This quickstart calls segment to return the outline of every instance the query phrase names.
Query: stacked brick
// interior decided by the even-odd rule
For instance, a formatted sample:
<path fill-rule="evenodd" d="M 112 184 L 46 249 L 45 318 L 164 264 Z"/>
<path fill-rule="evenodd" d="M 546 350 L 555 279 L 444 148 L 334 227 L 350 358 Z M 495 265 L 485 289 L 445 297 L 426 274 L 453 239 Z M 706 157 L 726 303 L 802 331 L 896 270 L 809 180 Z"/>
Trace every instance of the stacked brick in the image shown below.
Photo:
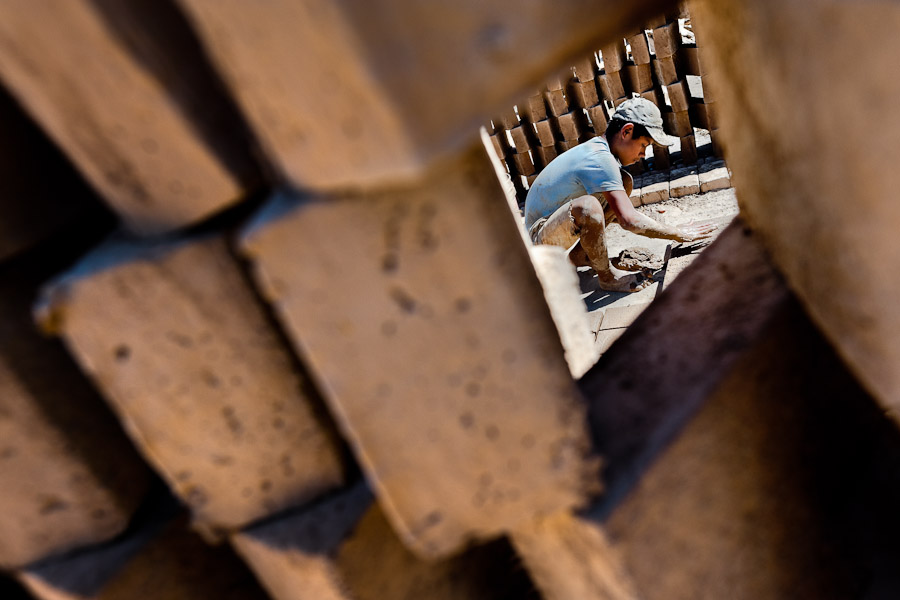
<path fill-rule="evenodd" d="M 582 61 L 572 69 L 565 79 L 558 77 L 548 81 L 541 93 L 533 95 L 517 107 L 520 121 L 507 128 L 514 144 L 504 147 L 503 129 L 494 132 L 492 138 L 499 157 L 505 157 L 507 168 L 514 180 L 524 177 L 529 187 L 538 172 L 561 153 L 605 131 L 608 115 L 608 111 L 598 91 L 596 58 L 593 56 Z M 504 126 L 512 120 L 507 116 L 496 121 Z"/>
<path fill-rule="evenodd" d="M 9 7 L 8 44 L 0 53 L 0 77 L 117 213 L 86 234 L 94 250 L 67 253 L 52 234 L 63 225 L 80 226 L 60 210 L 59 219 L 4 252 L 57 252 L 82 259 L 34 270 L 30 253 L 22 258 L 25 277 L 7 269 L 0 294 L 6 303 L 0 375 L 3 435 L 0 564 L 41 600 L 210 597 L 263 598 L 265 594 L 230 550 L 208 546 L 230 540 L 273 597 L 305 598 L 495 597 L 499 587 L 517 598 L 534 596 L 532 585 L 499 537 L 537 514 L 559 512 L 585 503 L 599 486 L 582 406 L 561 351 L 560 340 L 517 228 L 502 203 L 502 187 L 477 145 L 422 175 L 388 150 L 413 129 L 396 124 L 383 87 L 360 74 L 355 90 L 380 102 L 388 117 L 367 122 L 392 168 L 364 161 L 354 173 L 330 154 L 319 171 L 297 163 L 267 113 L 261 126 L 253 95 L 234 74 L 255 47 L 242 43 L 237 54 L 219 54 L 222 23 L 245 31 L 244 7 L 190 8 L 189 15 L 229 80 L 224 89 L 180 12 L 164 7 L 75 2 L 59 15 L 26 5 Z M 323 194 L 323 211 L 280 212 L 286 192 L 277 196 L 247 228 L 241 210 L 211 219 L 249 192 L 271 168 L 255 163 L 254 135 L 294 181 L 341 191 Z M 521 121 L 513 111 L 503 119 L 503 156 L 523 154 L 539 141 L 532 123 L 552 117 L 553 148 L 577 144 L 585 123 L 575 123 L 559 82 L 551 111 Z M 318 571 L 297 568 L 294 550 L 316 546 L 322 505 L 340 512 L 363 493 L 362 511 L 342 520 L 343 534 L 319 548 Z M 333 247 L 297 232 L 346 230 L 353 214 L 361 216 L 355 246 Z M 293 245 L 306 239 L 312 244 L 300 254 L 320 253 L 325 271 L 295 270 Z M 329 585 L 283 588 L 285 579 L 314 577 L 326 572 Z M 244 132 L 229 95 L 244 103 L 257 130 Z M 339 294 L 368 278 L 378 300 Z M 188 512 L 171 511 L 152 489 L 162 484 Z M 354 485 L 357 458 L 378 499 Z M 322 27 L 348 28 L 340 12 L 312 20 Z M 31 48 L 24 40 L 39 22 L 51 33 Z M 235 118 L 232 129 L 209 129 L 210 114 Z M 392 185 L 359 195 L 345 190 L 385 179 Z M 447 349 L 428 364 L 419 361 L 440 337 Z M 366 71 L 347 43 L 340 63 Z M 555 37 L 563 49 L 582 17 L 572 13 L 573 27 Z M 271 530 L 289 536 L 290 545 L 267 545 Z M 308 42 L 287 25 L 282 40 Z M 305 309 L 311 291 L 322 311 Z M 21 208 L 28 199 L 16 198 L 6 212 Z M 189 75 L 169 75 L 178 62 Z M 330 279 L 337 272 L 348 278 L 345 286 Z M 360 157 L 374 161 L 368 142 Z M 432 566 L 407 550 L 439 561 Z M 88 71 L 73 78 L 79 60 Z M 279 22 L 278 7 L 264 15 Z M 170 45 L 161 32 L 176 31 Z M 38 328 L 62 341 L 41 338 Z M 518 171 L 530 172 L 521 156 Z"/>
<path fill-rule="evenodd" d="M 694 37 L 685 38 L 683 34 L 689 26 L 690 18 L 686 8 L 682 7 L 646 22 L 643 27 L 625 37 L 602 46 L 599 52 L 578 62 L 565 82 L 555 79 L 517 108 L 521 123 L 508 117 L 495 120 L 491 129 L 498 155 L 503 160 L 514 182 L 519 203 L 523 202 L 526 191 L 542 168 L 560 153 L 604 131 L 609 116 L 616 106 L 633 96 L 640 96 L 656 104 L 662 110 L 666 132 L 680 139 L 680 153 L 673 158 L 668 147 L 654 145 L 652 162 L 643 160 L 627 169 L 636 176 L 649 169 L 660 171 L 670 169 L 676 161 L 682 167 L 697 165 L 701 162 L 694 132 L 695 127 L 708 130 L 711 138 L 710 154 L 720 158 L 723 154 L 713 98 L 708 83 L 708 70 L 701 59 L 702 53 Z M 506 141 L 504 130 L 509 131 L 512 143 Z"/>
<path fill-rule="evenodd" d="M 689 432 L 702 451 L 664 450 L 672 437 L 754 341 L 786 290 L 753 236 L 735 226 L 655 305 L 576 383 L 571 374 L 558 325 L 517 225 L 504 204 L 503 184 L 475 139 L 475 127 L 539 74 L 554 72 L 553 60 L 607 40 L 616 40 L 495 122 L 490 143 L 520 188 L 555 156 L 603 131 L 611 108 L 635 92 L 659 103 L 679 101 L 679 74 L 701 71 L 680 39 L 659 51 L 673 21 L 646 22 L 660 2 L 603 2 L 588 14 L 579 3 L 559 3 L 549 24 L 542 6 L 511 13 L 495 3 L 474 3 L 452 20 L 403 0 L 378 3 L 273 0 L 261 8 L 238 0 L 119 3 L 78 0 L 50 8 L 18 0 L 1 9 L 0 79 L 119 217 L 116 222 L 58 161 L 23 144 L 21 169 L 5 166 L 0 225 L 22 235 L 0 250 L 0 566 L 28 591 L 0 583 L 1 592 L 45 600 L 195 599 L 355 600 L 636 597 L 722 597 L 701 587 L 731 573 L 719 554 L 699 552 L 702 577 L 667 560 L 641 560 L 660 548 L 706 548 L 708 537 L 684 534 L 683 523 L 703 524 L 705 489 L 737 472 L 734 489 L 753 492 L 751 505 L 723 502 L 712 511 L 728 555 L 741 554 L 746 540 L 761 531 L 787 558 L 777 573 L 819 573 L 791 552 L 778 527 L 803 509 L 794 501 L 779 522 L 755 511 L 777 493 L 790 476 L 769 480 L 765 469 L 734 469 L 701 442 L 713 430 L 738 457 L 745 454 L 733 430 L 770 431 L 756 426 L 753 394 L 801 397 L 804 385 L 790 372 L 803 343 L 782 357 L 783 338 L 765 345 L 727 382 L 721 397 L 742 398 L 743 420 L 716 413 Z M 668 195 L 723 186 L 724 164 L 700 161 L 664 184 Z M 666 112 L 714 125 L 710 96 Z M 274 190 L 265 201 L 222 212 L 256 189 L 265 175 Z M 633 484 L 660 451 L 665 462 L 644 487 Z M 802 447 L 783 446 L 799 461 L 827 442 L 813 437 Z M 742 578 L 769 572 L 764 544 Z M 22 123 L 1 143 L 17 145 L 36 134 Z M 61 183 L 26 196 L 35 172 Z M 635 370 L 650 358 L 665 385 Z M 90 208 L 64 212 L 66 201 L 84 196 Z M 657 184 L 645 177 L 635 189 L 649 198 Z M 759 442 L 759 462 L 782 463 Z M 693 495 L 687 506 L 669 500 L 687 488 Z M 841 385 L 861 394 L 848 375 Z M 806 517 L 803 533 L 820 522 Z"/>

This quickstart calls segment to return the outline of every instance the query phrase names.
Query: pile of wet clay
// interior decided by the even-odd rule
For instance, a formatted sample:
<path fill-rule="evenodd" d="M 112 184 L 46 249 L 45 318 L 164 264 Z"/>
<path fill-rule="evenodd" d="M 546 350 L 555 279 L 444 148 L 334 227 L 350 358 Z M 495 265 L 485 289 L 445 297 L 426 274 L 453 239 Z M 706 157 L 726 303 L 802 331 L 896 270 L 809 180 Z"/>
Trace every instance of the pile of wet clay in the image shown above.
<path fill-rule="evenodd" d="M 644 270 L 655 271 L 663 268 L 663 259 L 658 255 L 651 252 L 648 248 L 642 247 L 631 247 L 623 250 L 618 257 L 612 259 L 613 266 L 619 269 L 630 271 L 637 271 Z"/>

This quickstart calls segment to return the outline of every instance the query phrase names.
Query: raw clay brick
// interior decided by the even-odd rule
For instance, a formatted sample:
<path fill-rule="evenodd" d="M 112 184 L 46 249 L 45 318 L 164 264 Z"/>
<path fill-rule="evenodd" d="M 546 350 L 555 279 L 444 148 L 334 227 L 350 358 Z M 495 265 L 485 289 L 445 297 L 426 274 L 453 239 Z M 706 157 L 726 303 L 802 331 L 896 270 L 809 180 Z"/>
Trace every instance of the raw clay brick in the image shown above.
<path fill-rule="evenodd" d="M 575 113 L 570 112 L 559 116 L 558 121 L 559 130 L 564 140 L 571 142 L 577 142 L 580 134 L 579 128 L 580 129 L 575 117 Z"/>
<path fill-rule="evenodd" d="M 694 418 L 641 476 L 641 481 L 604 522 L 604 528 L 631 580 L 636 597 L 652 600 L 799 598 L 854 598 L 861 588 L 884 590 L 889 598 L 898 590 L 893 562 L 873 562 L 871 557 L 893 555 L 897 529 L 892 516 L 900 497 L 900 487 L 890 474 L 900 458 L 895 430 L 848 371 L 844 363 L 797 304 L 784 302 L 747 352 L 727 371 L 728 375 L 705 400 Z M 841 548 L 847 538 L 847 520 L 835 517 L 834 504 L 814 501 L 825 493 L 841 499 L 839 514 L 853 514 L 853 536 L 861 544 L 851 550 Z M 685 569 L 684 556 L 691 556 L 690 569 Z M 854 483 L 852 491 L 846 489 L 848 479 Z M 734 296 L 747 294 L 743 286 Z"/>
<path fill-rule="evenodd" d="M 580 82 L 585 82 L 593 80 L 596 76 L 597 64 L 595 56 L 592 54 L 591 56 L 577 62 L 574 68 L 575 75 Z"/>
<path fill-rule="evenodd" d="M 672 57 L 677 51 L 680 40 L 679 26 L 676 20 L 664 26 L 655 28 L 653 32 L 654 46 L 657 57 L 662 58 Z"/>
<path fill-rule="evenodd" d="M 537 94 L 530 96 L 527 102 L 526 116 L 529 121 L 533 123 L 547 118 L 547 113 L 544 101 L 543 94 Z"/>
<path fill-rule="evenodd" d="M 250 571 L 228 546 L 209 547 L 194 533 L 189 530 L 186 518 L 180 517 L 168 522 L 151 521 L 143 523 L 108 545 L 83 549 L 77 554 L 31 567 L 17 574 L 20 580 L 38 600 L 131 600 L 137 598 L 156 598 L 168 600 L 197 600 L 201 598 L 217 598 L 233 600 L 267 600 L 267 596 Z"/>
<path fill-rule="evenodd" d="M 554 4 L 552 14 L 541 4 L 520 5 L 514 12 L 494 2 L 473 3 L 451 13 L 408 0 L 389 0 L 376 3 L 353 0 L 322 4 L 319 0 L 271 0 L 260 6 L 240 0 L 178 0 L 222 76 L 282 172 L 295 184 L 307 189 L 345 189 L 421 175 L 433 160 L 470 145 L 485 114 L 495 114 L 532 83 L 535 74 L 560 70 L 559 57 L 582 55 L 600 33 L 608 39 L 629 20 L 657 5 L 654 0 L 637 0 L 624 12 L 617 0 L 602 0 L 587 10 L 579 3 Z"/>
<path fill-rule="evenodd" d="M 148 489 L 149 473 L 112 414 L 58 342 L 41 336 L 32 322 L 31 307 L 39 284 L 51 272 L 33 261 L 21 259 L 0 269 L 0 407 L 0 567 L 12 568 L 87 545 L 107 541 L 124 530 Z"/>
<path fill-rule="evenodd" d="M 574 103 L 577 107 L 586 108 L 596 105 L 599 101 L 599 97 L 595 83 L 595 80 L 591 79 L 583 82 L 572 81 L 569 86 L 569 90 Z"/>
<path fill-rule="evenodd" d="M 626 600 L 637 598 L 635 587 L 618 553 L 599 524 L 567 513 L 561 513 L 550 517 L 540 519 L 513 533 L 510 538 L 546 600 L 565 600 L 595 598 Z M 620 333 L 625 330 L 608 330 Z"/>
<path fill-rule="evenodd" d="M 554 89 L 543 92 L 550 115 L 554 116 L 558 116 L 565 113 L 569 110 L 568 104 L 562 89 Z"/>
<path fill-rule="evenodd" d="M 699 175 L 701 192 L 707 192 L 720 189 L 726 189 L 731 187 L 731 181 L 728 169 L 724 165 L 707 170 L 702 169 Z"/>
<path fill-rule="evenodd" d="M 179 31 L 166 29 L 165 46 L 152 35 L 157 22 L 145 18 L 143 3 L 121 3 L 105 14 L 90 2 L 76 1 L 55 5 L 13 0 L 0 5 L 0 33 L 5 41 L 0 53 L 0 71 L 3 81 L 131 229 L 140 233 L 160 233 L 200 221 L 232 204 L 260 180 L 253 160 L 249 156 L 247 140 L 233 133 L 240 130 L 240 118 L 206 82 L 214 77 L 205 62 Z M 142 36 L 133 44 L 123 43 L 121 30 L 135 25 L 138 20 Z M 178 88 L 190 88 L 192 97 L 178 97 Z M 222 129 L 223 118 L 232 125 Z"/>
<path fill-rule="evenodd" d="M 543 120 L 537 122 L 534 124 L 540 144 L 543 146 L 549 146 L 555 144 L 555 139 L 550 121 L 548 120 Z"/>
<path fill-rule="evenodd" d="M 652 72 L 649 62 L 648 64 L 628 64 L 625 71 L 627 75 L 631 92 L 640 93 L 645 92 L 653 87 Z"/>
<path fill-rule="evenodd" d="M 674 83 L 679 80 L 679 75 L 676 68 L 676 63 L 672 57 L 654 59 L 653 65 L 658 81 L 663 85 L 668 85 Z"/>
<path fill-rule="evenodd" d="M 661 92 L 657 89 L 654 88 L 641 93 L 641 97 L 654 103 L 658 108 L 664 108 L 664 101 Z"/>
<path fill-rule="evenodd" d="M 46 315 L 61 314 L 59 331 L 74 354 L 127 425 L 136 444 L 203 525 L 231 529 L 308 500 L 343 483 L 343 470 L 336 442 L 309 398 L 316 396 L 298 369 L 288 347 L 273 328 L 222 237 L 213 236 L 185 242 L 133 244 L 111 241 L 94 252 L 47 290 Z"/>
<path fill-rule="evenodd" d="M 636 65 L 650 64 L 650 53 L 646 35 L 642 32 L 634 36 L 627 38 L 631 49 L 632 59 Z"/>
<path fill-rule="evenodd" d="M 617 41 L 606 45 L 601 48 L 601 55 L 603 62 L 603 66 L 607 73 L 621 71 L 624 67 L 626 63 L 626 56 L 624 44 L 622 39 L 618 39 Z"/>
<path fill-rule="evenodd" d="M 529 582 L 520 568 L 516 568 L 514 552 L 504 541 L 471 549 L 459 556 L 435 562 L 426 562 L 413 555 L 396 537 L 383 513 L 364 484 L 359 485 L 304 510 L 291 512 L 232 536 L 232 544 L 253 569 L 274 600 L 339 600 L 425 598 L 432 600 L 455 600 L 461 598 L 476 600 L 513 599 L 529 597 Z"/>
<path fill-rule="evenodd" d="M 650 204 L 668 199 L 669 197 L 669 191 L 668 172 L 661 173 L 649 174 L 644 176 L 641 194 L 641 204 Z"/>
<path fill-rule="evenodd" d="M 598 104 L 589 108 L 588 109 L 588 114 L 593 125 L 593 129 L 597 135 L 601 135 L 605 133 L 608 122 L 606 115 L 606 107 L 602 104 Z"/>
<path fill-rule="evenodd" d="M 302 348 L 332 408 L 403 541 L 423 556 L 441 556 L 460 548 L 467 540 L 491 537 L 536 514 L 578 504 L 596 483 L 579 403 L 556 331 L 520 232 L 510 214 L 498 177 L 478 147 L 418 186 L 342 198 L 326 198 L 300 203 L 285 194 L 277 196 L 246 230 L 243 245 L 261 285 L 298 348 Z"/>
<path fill-rule="evenodd" d="M 598 357 L 593 350 L 593 340 L 577 274 L 568 257 L 567 249 L 551 245 L 529 245 L 529 251 L 537 274 L 541 282 L 546 300 L 560 335 L 568 365 L 573 378 L 578 379 L 595 363 Z"/>
<path fill-rule="evenodd" d="M 687 86 L 684 80 L 681 80 L 666 86 L 671 107 L 675 113 L 680 113 L 689 110 L 689 98 L 690 98 Z"/>
<path fill-rule="evenodd" d="M 718 125 L 717 115 L 715 107 L 715 103 L 695 102 L 690 106 L 691 115 L 691 119 L 698 127 L 709 130 L 718 129 Z"/>
<path fill-rule="evenodd" d="M 558 152 L 554 144 L 549 146 L 543 146 L 535 149 L 540 157 L 541 163 L 545 166 L 558 156 Z"/>
<path fill-rule="evenodd" d="M 510 130 L 510 133 L 513 139 L 514 145 L 517 152 L 524 153 L 528 151 L 529 147 L 529 140 L 525 128 L 532 126 L 526 123 L 522 125 L 518 125 Z"/>
<path fill-rule="evenodd" d="M 700 193 L 700 181 L 696 169 L 677 169 L 672 172 L 672 178 L 670 182 L 670 188 L 669 195 L 673 198 L 677 198 L 693 194 Z"/>
<path fill-rule="evenodd" d="M 665 131 L 671 135 L 679 137 L 687 136 L 693 133 L 693 129 L 689 117 L 689 112 L 686 110 L 681 112 L 663 111 L 663 114 Z"/>
<path fill-rule="evenodd" d="M 681 150 L 681 159 L 684 165 L 695 165 L 698 161 L 698 157 L 696 145 L 696 137 L 692 134 L 680 138 Z"/>
<path fill-rule="evenodd" d="M 669 147 L 658 145 L 654 143 L 653 146 L 653 166 L 655 170 L 659 170 L 668 169 L 671 164 Z"/>
<path fill-rule="evenodd" d="M 530 155 L 527 151 L 520 153 L 515 153 L 512 155 L 517 172 L 521 175 L 526 176 L 532 175 L 535 171 L 535 166 Z"/>
<path fill-rule="evenodd" d="M 625 95 L 625 91 L 620 72 L 607 71 L 600 74 L 596 80 L 604 100 L 611 102 Z"/>

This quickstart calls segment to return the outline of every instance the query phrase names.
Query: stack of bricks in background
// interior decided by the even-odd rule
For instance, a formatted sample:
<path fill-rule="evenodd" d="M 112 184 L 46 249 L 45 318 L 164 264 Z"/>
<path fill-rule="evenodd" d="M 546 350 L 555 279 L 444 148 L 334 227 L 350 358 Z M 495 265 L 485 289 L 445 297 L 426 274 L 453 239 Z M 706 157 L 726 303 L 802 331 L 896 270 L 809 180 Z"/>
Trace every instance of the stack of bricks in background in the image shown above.
<path fill-rule="evenodd" d="M 297 15 L 298 3 L 273 3 L 265 12 L 224 5 L 78 2 L 56 12 L 28 3 L 9 4 L 2 13 L 8 43 L 0 52 L 1 81 L 116 213 L 109 213 L 10 101 L 7 110 L 3 218 L 0 373 L 1 483 L 0 564 L 40 599 L 261 598 L 266 594 L 227 546 L 209 547 L 203 542 L 233 544 L 271 595 L 281 600 L 307 598 L 495 597 L 499 588 L 520 599 L 536 595 L 508 545 L 494 541 L 522 521 L 582 504 L 600 485 L 580 400 L 534 270 L 504 205 L 501 185 L 474 137 L 484 108 L 464 89 L 480 80 L 456 78 L 453 90 L 468 100 L 442 111 L 448 91 L 410 73 L 390 88 L 368 76 L 374 54 L 347 42 L 327 68 L 343 67 L 340 82 L 354 89 L 322 119 L 307 86 L 310 69 L 279 69 L 278 56 L 312 56 L 321 38 L 298 36 L 294 24 L 304 22 L 334 35 L 363 27 L 340 12 Z M 264 227 L 265 243 L 248 251 L 259 280 L 232 246 L 249 211 L 222 212 L 268 185 L 280 185 L 279 166 L 296 186 L 322 190 L 323 210 L 308 212 L 289 193 L 297 218 L 278 212 Z M 310 238 L 284 227 L 330 232 L 363 214 L 353 251 L 317 242 L 325 272 L 299 268 L 290 245 Z M 575 10 L 559 10 L 564 17 L 544 50 L 551 58 L 584 47 L 596 27 Z M 428 15 L 400 33 L 418 35 L 426 29 L 461 40 L 495 20 L 488 5 L 457 30 Z M 430 74 L 455 72 L 460 56 L 482 56 L 480 47 L 460 45 L 455 55 L 443 48 L 415 67 Z M 322 290 L 336 294 L 309 323 L 285 294 L 301 294 L 312 287 L 314 305 Z M 495 63 L 480 72 L 484 82 L 505 76 L 502 106 L 527 78 Z M 546 29 L 538 10 L 515 23 L 522 39 L 535 40 Z M 251 31 L 254 18 L 280 43 L 268 48 L 227 33 Z M 371 279 L 364 295 L 348 292 L 360 277 L 335 287 L 332 275 L 354 270 Z M 554 135 L 562 143 L 575 144 L 562 105 L 555 108 Z M 428 109 L 438 112 L 428 139 L 408 140 L 426 121 Z M 326 544 L 319 515 L 341 513 Z M 366 98 L 384 108 L 378 118 L 359 119 Z M 241 76 L 244 60 L 269 74 L 249 82 Z M 424 367 L 421 360 L 440 339 L 446 348 Z M 389 182 L 361 197 L 346 190 Z M 417 93 L 426 97 L 400 111 L 401 100 Z M 359 478 L 358 457 L 379 503 Z M 389 81 L 397 61 L 387 60 L 380 77 Z M 382 23 L 371 43 L 378 48 L 389 27 Z M 454 160 L 424 171 L 442 153 Z M 345 512 L 362 493 L 361 512 Z M 439 560 L 425 563 L 406 548 Z M 487 211 L 473 229 L 471 214 Z M 61 244 L 74 230 L 78 243 Z M 347 315 L 362 319 L 348 330 Z"/>
<path fill-rule="evenodd" d="M 0 98 L 3 153 L 0 184 L 0 569 L 26 586 L 27 592 L 0 580 L 0 593 L 49 600 L 197 599 L 354 600 L 635 597 L 660 598 L 721 597 L 749 580 L 765 579 L 775 599 L 810 583 L 846 598 L 884 559 L 868 540 L 900 539 L 887 518 L 850 523 L 861 535 L 846 542 L 839 498 L 863 515 L 876 503 L 896 512 L 896 430 L 870 413 L 880 435 L 833 448 L 846 432 L 841 409 L 825 434 L 806 416 L 818 413 L 830 379 L 810 393 L 804 381 L 834 374 L 856 412 L 875 408 L 837 359 L 815 362 L 831 351 L 795 311 L 725 387 L 721 398 L 742 398 L 740 419 L 722 417 L 716 406 L 688 433 L 699 449 L 674 448 L 624 505 L 609 493 L 599 500 L 612 511 L 604 524 L 585 522 L 600 490 L 598 451 L 605 453 L 604 484 L 642 479 L 620 455 L 647 462 L 684 420 L 683 397 L 699 404 L 748 347 L 786 290 L 752 233 L 734 226 L 646 314 L 579 383 L 572 380 L 552 314 L 498 180 L 475 136 L 476 125 L 584 50 L 628 37 L 631 60 L 623 42 L 590 59 L 497 122 L 496 147 L 527 178 L 556 155 L 602 131 L 611 108 L 635 91 L 661 102 L 646 82 L 656 54 L 640 25 L 674 3 L 655 0 L 558 2 L 550 13 L 536 3 L 512 12 L 498 1 L 437 8 L 406 0 L 318 2 L 312 0 L 132 2 L 77 0 L 58 5 L 12 0 L 0 6 L 0 81 L 16 100 Z M 790 466 L 817 465 L 829 485 L 825 513 L 806 502 L 821 489 L 792 474 Z M 677 40 L 674 82 L 682 62 L 704 76 L 699 55 Z M 862 504 L 842 495 L 846 478 L 868 475 Z M 708 97 L 687 110 L 715 125 Z M 785 396 L 769 412 L 754 409 L 773 390 Z M 796 549 L 797 538 L 816 546 L 815 565 Z M 684 179 L 710 187 L 705 164 Z M 799 443 L 792 434 L 797 423 L 810 425 Z M 873 554 L 869 564 L 857 559 L 860 546 Z M 781 503 L 784 481 L 798 488 Z M 791 427 L 774 417 L 788 407 Z M 20 112 L 20 104 L 57 148 Z M 754 468 L 742 468 L 750 446 Z"/>
<path fill-rule="evenodd" d="M 680 153 L 673 158 L 682 166 L 697 165 L 699 156 L 693 127 L 708 130 L 712 143 L 708 153 L 720 158 L 723 154 L 706 70 L 703 66 L 700 48 L 694 40 L 686 7 L 644 23 L 642 27 L 621 40 L 604 45 L 599 52 L 581 60 L 562 78 L 551 79 L 541 92 L 530 97 L 492 122 L 491 135 L 498 156 L 502 158 L 511 177 L 520 204 L 539 171 L 561 152 L 604 132 L 609 116 L 616 107 L 630 97 L 640 96 L 656 104 L 662 110 L 666 132 L 680 139 Z M 674 166 L 669 148 L 654 144 L 652 161 L 642 160 L 628 168 L 634 176 L 649 170 L 662 171 Z"/>

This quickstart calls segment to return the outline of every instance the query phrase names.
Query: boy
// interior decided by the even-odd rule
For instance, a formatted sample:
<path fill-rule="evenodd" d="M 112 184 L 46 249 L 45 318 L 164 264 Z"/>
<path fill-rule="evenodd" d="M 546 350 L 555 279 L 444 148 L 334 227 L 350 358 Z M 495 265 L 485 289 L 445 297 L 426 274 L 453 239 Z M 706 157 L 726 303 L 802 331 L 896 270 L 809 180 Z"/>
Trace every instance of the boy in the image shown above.
<path fill-rule="evenodd" d="M 577 264 L 586 262 L 597 272 L 599 287 L 612 291 L 637 291 L 651 284 L 643 275 L 621 271 L 610 264 L 605 239 L 605 225 L 615 218 L 625 230 L 649 237 L 671 239 L 681 242 L 694 241 L 712 234 L 715 225 L 705 224 L 676 227 L 665 225 L 635 210 L 629 197 L 634 180 L 619 166 L 631 164 L 643 158 L 646 148 L 652 143 L 668 146 L 674 144 L 675 138 L 664 133 L 662 115 L 654 103 L 642 98 L 632 98 L 622 103 L 612 115 L 605 133 L 563 153 L 549 164 L 537 177 L 527 195 L 525 206 L 525 224 L 533 243 L 556 245 L 571 249 L 570 258 Z"/>

